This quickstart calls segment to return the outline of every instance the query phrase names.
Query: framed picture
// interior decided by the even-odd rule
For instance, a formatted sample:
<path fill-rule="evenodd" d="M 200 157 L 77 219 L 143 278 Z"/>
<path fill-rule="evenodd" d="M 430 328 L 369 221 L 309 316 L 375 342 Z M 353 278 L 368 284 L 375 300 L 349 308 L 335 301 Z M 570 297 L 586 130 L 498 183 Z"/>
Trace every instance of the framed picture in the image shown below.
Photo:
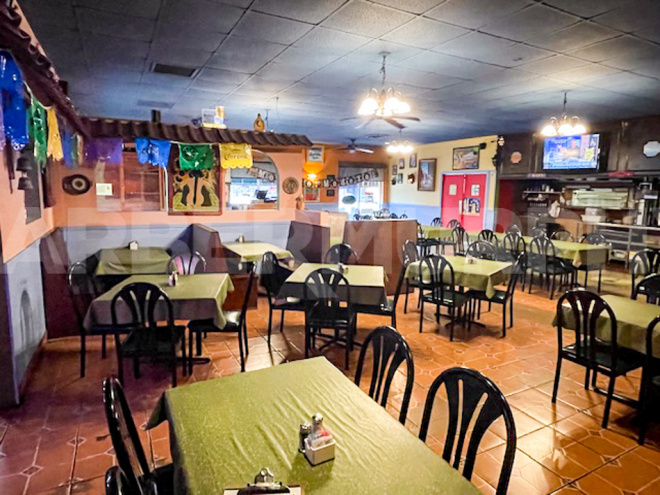
<path fill-rule="evenodd" d="M 323 163 L 324 147 L 320 145 L 316 145 L 308 148 L 308 161 L 312 162 Z"/>
<path fill-rule="evenodd" d="M 417 153 L 414 153 L 410 155 L 409 162 L 409 167 L 412 168 L 416 168 L 417 166 Z"/>
<path fill-rule="evenodd" d="M 320 202 L 320 189 L 318 185 L 313 185 L 312 187 L 308 187 L 308 185 L 304 185 L 303 189 L 304 197 L 305 202 Z M 307 180 L 303 182 L 308 182 Z"/>
<path fill-rule="evenodd" d="M 419 162 L 417 189 L 419 191 L 435 191 L 437 160 L 435 159 L 420 159 Z"/>
<path fill-rule="evenodd" d="M 329 197 L 335 197 L 335 189 L 327 189 L 326 192 L 326 196 Z"/>
<path fill-rule="evenodd" d="M 404 169 L 405 167 L 405 158 L 399 158 L 398 164 L 398 168 L 400 169 Z"/>
<path fill-rule="evenodd" d="M 395 163 L 391 168 L 391 175 L 394 176 L 397 174 L 397 166 Z"/>
<path fill-rule="evenodd" d="M 169 189 L 169 214 L 189 215 L 210 214 L 218 214 L 220 210 L 220 202 L 218 168 L 214 167 L 213 169 L 201 170 L 171 170 L 168 175 Z"/>
<path fill-rule="evenodd" d="M 472 146 L 468 147 L 453 148 L 452 169 L 456 170 L 475 169 L 479 169 L 479 154 L 480 146 Z"/>
<path fill-rule="evenodd" d="M 400 172 L 397 176 L 397 184 L 402 184 L 403 182 L 403 174 L 401 173 Z"/>

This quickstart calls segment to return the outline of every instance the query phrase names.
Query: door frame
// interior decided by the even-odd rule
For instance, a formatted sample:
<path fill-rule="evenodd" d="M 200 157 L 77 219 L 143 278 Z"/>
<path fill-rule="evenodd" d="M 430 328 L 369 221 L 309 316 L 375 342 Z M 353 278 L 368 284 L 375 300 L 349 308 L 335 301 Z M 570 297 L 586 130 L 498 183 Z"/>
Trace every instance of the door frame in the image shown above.
<path fill-rule="evenodd" d="M 489 202 L 491 170 L 464 170 L 460 171 L 441 171 L 439 179 L 439 207 L 441 217 L 442 215 L 442 197 L 444 181 L 444 175 L 472 175 L 481 174 L 486 175 L 486 179 L 484 199 L 485 204 L 483 209 L 482 222 L 482 229 L 486 228 L 486 212 L 488 208 L 486 206 Z"/>

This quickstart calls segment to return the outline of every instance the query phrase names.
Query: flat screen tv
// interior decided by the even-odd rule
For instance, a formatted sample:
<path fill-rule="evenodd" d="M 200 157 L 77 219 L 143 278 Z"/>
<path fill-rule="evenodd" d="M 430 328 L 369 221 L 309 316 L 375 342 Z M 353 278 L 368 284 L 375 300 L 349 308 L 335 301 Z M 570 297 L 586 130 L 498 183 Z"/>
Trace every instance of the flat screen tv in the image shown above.
<path fill-rule="evenodd" d="M 543 169 L 549 171 L 598 171 L 600 160 L 600 148 L 601 134 L 584 134 L 586 135 L 566 136 L 546 138 L 544 143 L 543 164 Z"/>

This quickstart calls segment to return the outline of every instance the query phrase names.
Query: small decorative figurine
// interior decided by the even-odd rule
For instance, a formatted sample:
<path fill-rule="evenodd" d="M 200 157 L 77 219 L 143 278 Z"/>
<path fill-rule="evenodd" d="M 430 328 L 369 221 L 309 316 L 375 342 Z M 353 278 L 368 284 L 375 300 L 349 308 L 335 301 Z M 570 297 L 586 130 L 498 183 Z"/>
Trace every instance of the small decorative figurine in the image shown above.
<path fill-rule="evenodd" d="M 265 123 L 260 114 L 259 112 L 254 122 L 253 127 L 254 127 L 254 131 L 260 132 L 264 132 L 265 130 Z"/>

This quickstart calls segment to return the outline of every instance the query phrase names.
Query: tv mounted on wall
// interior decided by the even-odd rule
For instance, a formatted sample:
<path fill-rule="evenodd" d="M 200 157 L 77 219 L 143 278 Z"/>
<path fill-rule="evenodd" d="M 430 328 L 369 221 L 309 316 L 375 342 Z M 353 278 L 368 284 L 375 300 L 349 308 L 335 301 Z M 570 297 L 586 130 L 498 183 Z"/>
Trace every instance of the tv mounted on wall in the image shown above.
<path fill-rule="evenodd" d="M 548 171 L 571 171 L 575 172 L 598 171 L 601 163 L 601 143 L 602 139 L 600 134 L 583 134 L 585 135 L 567 136 L 562 136 L 546 138 L 544 143 L 543 164 L 543 170 Z"/>

